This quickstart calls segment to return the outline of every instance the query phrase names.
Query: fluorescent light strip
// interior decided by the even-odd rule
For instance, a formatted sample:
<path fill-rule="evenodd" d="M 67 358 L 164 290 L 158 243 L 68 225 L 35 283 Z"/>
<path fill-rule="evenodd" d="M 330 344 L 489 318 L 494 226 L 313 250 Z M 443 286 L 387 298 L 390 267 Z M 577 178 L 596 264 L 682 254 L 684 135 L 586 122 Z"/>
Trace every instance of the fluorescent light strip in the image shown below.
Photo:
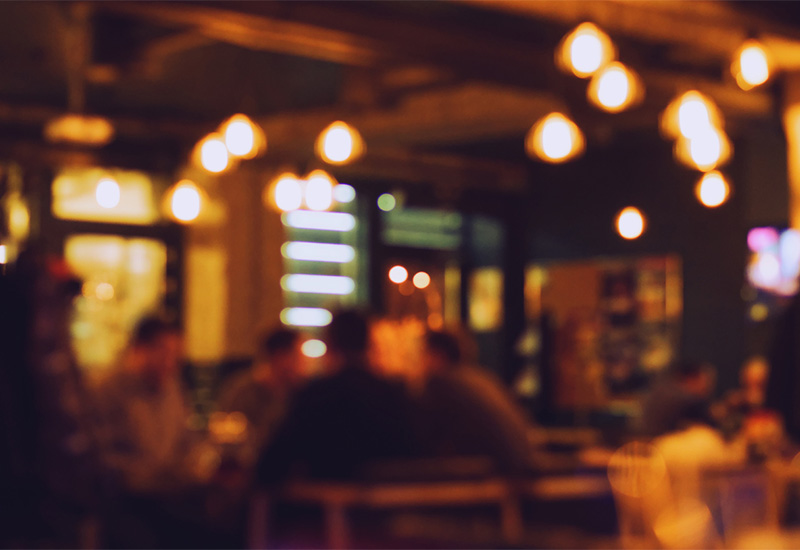
<path fill-rule="evenodd" d="M 355 252 L 352 246 L 341 244 L 335 244 L 294 241 L 285 243 L 282 247 L 282 253 L 284 257 L 295 260 L 341 263 L 346 263 L 352 261 L 355 256 Z"/>
<path fill-rule="evenodd" d="M 346 232 L 352 230 L 355 226 L 356 220 L 351 214 L 338 212 L 320 212 L 304 210 L 296 210 L 284 214 L 282 218 L 283 224 L 294 228 L 303 229 Z"/>
<path fill-rule="evenodd" d="M 353 292 L 355 288 L 354 282 L 350 277 L 325 275 L 297 274 L 284 275 L 281 281 L 281 285 L 284 290 L 300 293 L 347 295 Z"/>
<path fill-rule="evenodd" d="M 284 308 L 280 315 L 282 322 L 287 325 L 299 326 L 320 327 L 327 326 L 332 321 L 332 313 L 326 309 L 321 308 L 301 307 Z"/>

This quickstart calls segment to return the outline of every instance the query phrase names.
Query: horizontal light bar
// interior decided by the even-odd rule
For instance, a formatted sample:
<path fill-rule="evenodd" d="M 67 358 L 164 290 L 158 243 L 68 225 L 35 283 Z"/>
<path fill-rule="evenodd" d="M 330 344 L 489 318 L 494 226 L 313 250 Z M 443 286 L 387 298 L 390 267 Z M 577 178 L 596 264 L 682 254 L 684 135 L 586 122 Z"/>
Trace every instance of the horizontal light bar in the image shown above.
<path fill-rule="evenodd" d="M 345 263 L 352 261 L 355 256 L 355 251 L 350 245 L 294 241 L 285 243 L 282 247 L 282 253 L 284 257 L 294 260 Z"/>
<path fill-rule="evenodd" d="M 342 295 L 346 295 L 352 293 L 355 288 L 355 283 L 350 277 L 325 275 L 297 274 L 284 275 L 281 281 L 281 285 L 284 290 L 301 293 L 331 294 Z"/>
<path fill-rule="evenodd" d="M 352 230 L 355 226 L 356 220 L 351 214 L 338 212 L 323 212 L 303 210 L 297 210 L 283 214 L 282 219 L 284 224 L 294 228 L 346 232 Z"/>
<path fill-rule="evenodd" d="M 320 327 L 327 326 L 332 321 L 332 315 L 330 311 L 322 308 L 300 307 L 284 308 L 280 315 L 281 320 L 285 325 Z"/>

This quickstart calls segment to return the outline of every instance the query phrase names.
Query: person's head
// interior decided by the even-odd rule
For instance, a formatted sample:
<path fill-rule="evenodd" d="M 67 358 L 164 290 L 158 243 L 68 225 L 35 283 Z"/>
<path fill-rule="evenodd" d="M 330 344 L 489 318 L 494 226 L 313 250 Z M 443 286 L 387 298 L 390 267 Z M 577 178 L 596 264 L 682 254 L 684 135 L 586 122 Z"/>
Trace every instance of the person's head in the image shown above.
<path fill-rule="evenodd" d="M 273 378 L 279 382 L 292 384 L 300 378 L 303 358 L 301 351 L 301 340 L 298 332 L 284 328 L 278 328 L 263 336 L 259 344 L 257 355 L 257 361 L 264 364 L 268 364 Z"/>
<path fill-rule="evenodd" d="M 180 333 L 177 326 L 157 317 L 146 317 L 139 322 L 134 331 L 129 348 L 130 354 L 129 366 L 152 382 L 159 383 L 178 374 L 181 362 L 182 352 Z"/>
<path fill-rule="evenodd" d="M 344 310 L 334 315 L 332 320 L 327 329 L 326 336 L 328 352 L 332 366 L 337 367 L 360 364 L 365 362 L 369 343 L 369 323 L 365 314 L 355 310 Z"/>
<path fill-rule="evenodd" d="M 457 368 L 462 362 L 462 358 L 461 347 L 458 339 L 455 335 L 442 331 L 431 331 L 426 334 L 425 338 L 424 359 L 425 370 L 430 373 L 435 372 L 444 372 Z"/>

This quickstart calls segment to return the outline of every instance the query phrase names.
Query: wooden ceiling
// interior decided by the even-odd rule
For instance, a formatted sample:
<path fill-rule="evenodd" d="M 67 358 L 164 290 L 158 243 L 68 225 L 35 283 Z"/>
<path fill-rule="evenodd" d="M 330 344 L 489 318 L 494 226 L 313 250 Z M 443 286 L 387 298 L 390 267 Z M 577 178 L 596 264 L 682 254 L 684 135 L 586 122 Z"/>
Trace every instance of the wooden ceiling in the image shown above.
<path fill-rule="evenodd" d="M 393 176 L 411 180 L 481 184 L 489 174 L 509 189 L 523 181 L 524 160 L 480 158 L 443 152 L 447 147 L 504 139 L 520 139 L 537 118 L 555 108 L 569 110 L 591 140 L 618 131 L 656 130 L 658 114 L 675 93 L 693 86 L 710 95 L 720 105 L 733 132 L 750 121 L 776 118 L 781 79 L 762 90 L 740 91 L 727 70 L 732 52 L 747 36 L 758 35 L 770 48 L 780 69 L 790 71 L 800 67 L 800 26 L 770 3 L 703 2 L 462 0 L 451 2 L 182 2 L 0 3 L 0 151 L 15 155 L 23 144 L 40 147 L 42 124 L 73 104 L 111 118 L 118 132 L 116 141 L 97 153 L 113 162 L 163 155 L 165 164 L 180 163 L 194 143 L 228 115 L 242 110 L 262 122 L 270 141 L 269 157 L 275 162 L 308 161 L 316 134 L 331 121 L 342 117 L 361 129 L 370 152 L 353 173 Z M 620 59 L 641 73 L 647 92 L 645 103 L 630 112 L 609 116 L 586 104 L 584 82 L 556 70 L 553 60 L 554 47 L 568 30 L 584 20 L 594 21 L 610 34 L 618 46 Z"/>

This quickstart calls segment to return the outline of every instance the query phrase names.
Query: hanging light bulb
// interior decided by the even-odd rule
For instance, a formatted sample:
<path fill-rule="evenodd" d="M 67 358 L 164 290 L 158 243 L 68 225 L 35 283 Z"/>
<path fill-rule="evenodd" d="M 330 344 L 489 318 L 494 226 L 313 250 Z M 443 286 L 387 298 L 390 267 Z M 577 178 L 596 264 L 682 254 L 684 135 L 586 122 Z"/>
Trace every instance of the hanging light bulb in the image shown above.
<path fill-rule="evenodd" d="M 121 192 L 120 187 L 116 180 L 110 177 L 104 177 L 98 181 L 95 191 L 95 197 L 98 204 L 103 208 L 110 209 L 115 207 L 119 204 Z"/>
<path fill-rule="evenodd" d="M 698 199 L 705 207 L 713 208 L 721 205 L 726 202 L 729 195 L 730 189 L 729 184 L 721 173 L 717 171 L 712 171 L 703 175 L 698 182 L 695 191 Z"/>
<path fill-rule="evenodd" d="M 312 210 L 321 211 L 330 209 L 333 203 L 333 189 L 337 182 L 328 173 L 323 170 L 314 170 L 306 177 L 305 194 L 305 202 L 308 208 Z"/>
<path fill-rule="evenodd" d="M 530 156 L 538 158 L 547 162 L 556 163 L 564 162 L 577 156 L 583 151 L 585 144 L 583 136 L 577 125 L 563 114 L 555 112 L 540 119 L 529 131 L 525 141 L 526 150 Z"/>
<path fill-rule="evenodd" d="M 631 206 L 623 209 L 618 215 L 616 221 L 617 232 L 625 239 L 630 240 L 638 238 L 644 232 L 645 226 L 645 222 L 644 217 L 639 209 Z"/>
<path fill-rule="evenodd" d="M 233 156 L 248 159 L 253 158 L 266 149 L 266 137 L 262 129 L 244 114 L 235 114 L 221 126 L 221 132 L 224 137 L 224 143 L 229 153 Z"/>
<path fill-rule="evenodd" d="M 639 78 L 634 72 L 621 63 L 615 61 L 594 74 L 587 90 L 587 96 L 590 101 L 599 107 L 609 112 L 616 113 L 624 110 L 640 100 L 642 96 L 643 87 Z"/>
<path fill-rule="evenodd" d="M 691 138 L 679 138 L 675 145 L 675 154 L 678 159 L 688 166 L 706 172 L 714 169 L 728 161 L 732 152 L 730 142 L 724 132 L 714 127 L 708 127 L 703 130 L 695 133 Z"/>
<path fill-rule="evenodd" d="M 197 145 L 195 149 L 194 157 L 197 163 L 209 172 L 217 174 L 222 172 L 229 168 L 230 164 L 229 152 L 225 144 L 224 137 L 217 133 L 211 133 L 201 140 Z"/>
<path fill-rule="evenodd" d="M 763 45 L 756 40 L 747 40 L 739 49 L 735 55 L 731 68 L 732 73 L 740 87 L 745 90 L 749 90 L 764 83 L 769 79 L 770 73 L 770 64 L 768 55 Z"/>
<path fill-rule="evenodd" d="M 165 197 L 165 201 L 169 216 L 180 223 L 190 223 L 196 220 L 199 216 L 205 201 L 205 194 L 199 186 L 190 180 L 184 179 L 175 184 L 168 192 Z"/>
<path fill-rule="evenodd" d="M 576 77 L 587 78 L 613 60 L 616 56 L 616 50 L 609 36 L 592 23 L 585 22 L 580 25 L 563 38 L 557 50 L 556 59 L 557 65 L 566 71 L 571 71 Z"/>
<path fill-rule="evenodd" d="M 715 103 L 703 94 L 696 90 L 691 90 L 675 98 L 667 107 L 661 115 L 661 129 L 665 136 L 674 139 L 682 137 L 691 138 L 697 134 L 705 132 L 710 128 L 722 128 L 722 117 Z"/>
<path fill-rule="evenodd" d="M 316 150 L 317 154 L 321 159 L 330 164 L 345 164 L 354 160 L 363 154 L 365 147 L 363 140 L 360 134 L 356 129 L 344 122 L 340 121 L 336 121 L 324 129 L 320 134 L 316 143 Z"/>
<path fill-rule="evenodd" d="M 289 172 L 285 172 L 276 177 L 265 189 L 263 197 L 265 205 L 271 205 L 284 212 L 287 212 L 299 209 L 302 205 L 303 199 L 303 182 L 294 174 Z"/>

